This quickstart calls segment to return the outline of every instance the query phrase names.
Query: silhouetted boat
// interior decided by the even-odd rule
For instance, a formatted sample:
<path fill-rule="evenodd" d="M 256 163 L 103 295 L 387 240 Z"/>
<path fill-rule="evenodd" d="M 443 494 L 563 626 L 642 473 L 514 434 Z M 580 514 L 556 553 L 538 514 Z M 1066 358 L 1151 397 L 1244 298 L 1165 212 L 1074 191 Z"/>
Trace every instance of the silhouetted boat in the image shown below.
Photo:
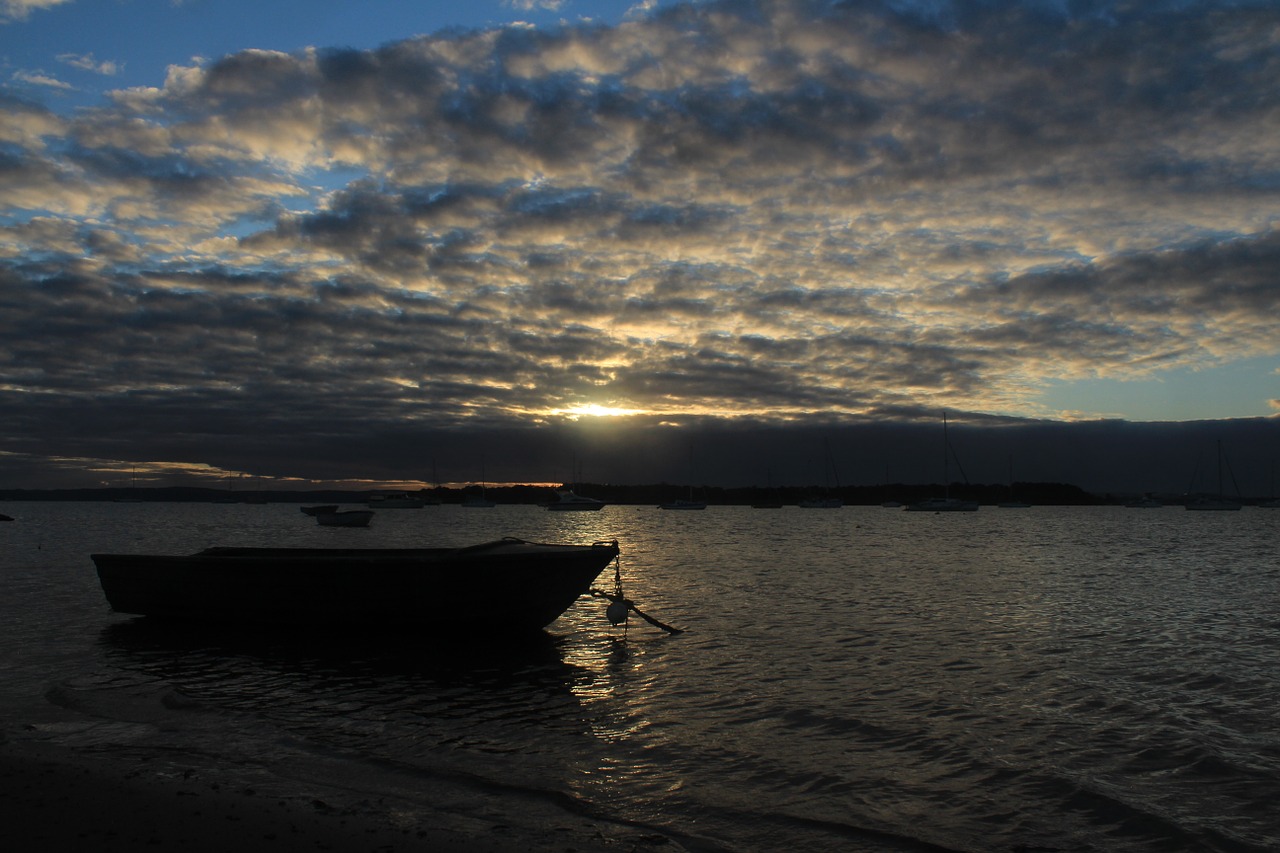
<path fill-rule="evenodd" d="M 375 513 L 370 510 L 350 510 L 348 511 L 337 511 L 317 514 L 315 518 L 320 526 L 340 527 L 367 527 Z"/>
<path fill-rule="evenodd" d="M 425 634 L 448 631 L 491 632 L 538 629 L 551 623 L 588 590 L 598 575 L 620 553 L 616 541 L 588 545 L 540 544 L 509 538 L 461 548 L 393 549 L 329 549 L 213 547 L 187 556 L 92 554 L 105 596 L 114 611 L 163 619 L 272 626 L 349 625 L 411 629 Z"/>
<path fill-rule="evenodd" d="M 1216 495 L 1200 495 L 1189 499 L 1185 506 L 1185 510 L 1210 511 L 1239 511 L 1242 507 L 1242 502 L 1225 497 L 1223 490 L 1223 479 L 1222 475 L 1223 463 L 1223 455 L 1221 441 L 1217 441 L 1217 482 L 1218 490 Z"/>
<path fill-rule="evenodd" d="M 1031 508 L 1029 503 L 1017 497 L 1014 488 L 1012 456 L 1009 457 L 1009 482 L 1008 489 L 1009 495 L 1007 499 L 997 504 L 998 508 Z"/>
<path fill-rule="evenodd" d="M 371 495 L 365 503 L 368 507 L 380 509 L 402 509 L 423 508 L 425 504 L 424 498 L 407 493 Z"/>
<path fill-rule="evenodd" d="M 339 505 L 320 505 L 316 506 L 308 506 L 300 507 L 301 512 L 307 515 L 312 516 L 337 512 Z"/>
<path fill-rule="evenodd" d="M 935 512 L 976 511 L 980 508 L 976 501 L 965 500 L 954 498 L 945 497 L 941 498 L 930 498 L 909 505 L 904 508 L 908 511 Z"/>
<path fill-rule="evenodd" d="M 552 511 L 592 511 L 601 509 L 605 506 L 605 502 L 592 498 L 578 495 L 569 489 L 556 492 L 557 499 L 547 504 L 546 509 Z"/>
<path fill-rule="evenodd" d="M 1128 508 L 1163 508 L 1163 503 L 1149 494 L 1142 497 L 1128 501 L 1125 505 Z"/>
<path fill-rule="evenodd" d="M 949 461 L 953 451 L 949 442 L 946 412 L 943 411 L 944 464 L 943 469 L 944 497 L 936 497 L 923 500 L 905 507 L 905 511 L 932 512 L 970 512 L 979 510 L 979 504 L 975 501 L 959 499 L 950 497 L 950 486 Z"/>
<path fill-rule="evenodd" d="M 659 508 L 665 510 L 705 510 L 708 502 L 689 499 L 677 499 L 677 500 L 659 505 Z"/>

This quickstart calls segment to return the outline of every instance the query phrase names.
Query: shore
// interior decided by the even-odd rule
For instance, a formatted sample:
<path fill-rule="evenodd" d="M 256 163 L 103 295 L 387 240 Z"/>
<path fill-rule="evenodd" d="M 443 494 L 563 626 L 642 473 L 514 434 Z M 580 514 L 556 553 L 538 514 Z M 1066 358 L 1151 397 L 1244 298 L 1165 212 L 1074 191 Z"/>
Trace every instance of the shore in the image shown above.
<path fill-rule="evenodd" d="M 511 804 L 520 811 L 507 820 L 495 812 L 488 823 L 439 811 L 437 822 L 408 818 L 398 804 L 376 797 L 369 799 L 268 794 L 247 787 L 234 790 L 196 774 L 173 777 L 151 771 L 145 758 L 128 765 L 80 755 L 63 747 L 0 741 L 0 849 L 21 853 L 67 849 L 114 851 L 162 850 L 189 853 L 283 853 L 287 851 L 330 851 L 334 853 L 516 853 L 523 850 L 553 853 L 638 853 L 643 850 L 675 853 L 682 848 L 667 838 L 615 826 L 603 827 L 578 816 L 529 814 L 527 804 Z"/>

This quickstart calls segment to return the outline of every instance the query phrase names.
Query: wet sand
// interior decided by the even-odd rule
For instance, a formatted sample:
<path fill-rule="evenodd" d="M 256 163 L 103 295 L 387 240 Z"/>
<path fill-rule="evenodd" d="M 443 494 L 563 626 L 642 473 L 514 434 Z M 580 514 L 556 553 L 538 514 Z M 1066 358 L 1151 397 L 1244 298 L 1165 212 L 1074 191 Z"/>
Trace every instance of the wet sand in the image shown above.
<path fill-rule="evenodd" d="M 438 825 L 424 825 L 404 817 L 404 810 L 384 800 L 332 798 L 333 802 L 308 794 L 293 796 L 268 795 L 248 787 L 235 790 L 197 776 L 168 777 L 151 771 L 142 759 L 131 766 L 78 755 L 71 750 L 39 744 L 0 742 L 0 849 L 17 852 L 79 849 L 109 851 L 185 851 L 189 853 L 282 853 L 286 851 L 480 853 L 513 853 L 532 850 L 565 853 L 631 853 L 635 851 L 678 851 L 682 847 L 665 838 L 613 826 L 600 827 L 586 819 L 570 815 L 544 822 L 545 815 L 513 814 L 510 822 L 497 817 L 485 826 L 472 817 L 455 819 L 440 811 Z"/>

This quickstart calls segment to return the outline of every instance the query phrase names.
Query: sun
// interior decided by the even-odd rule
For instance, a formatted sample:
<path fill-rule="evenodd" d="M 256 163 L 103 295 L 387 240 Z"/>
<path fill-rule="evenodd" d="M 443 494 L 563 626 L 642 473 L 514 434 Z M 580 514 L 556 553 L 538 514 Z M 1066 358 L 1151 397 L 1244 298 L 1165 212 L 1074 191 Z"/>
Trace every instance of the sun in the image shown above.
<path fill-rule="evenodd" d="M 576 404 L 567 408 L 557 410 L 553 413 L 566 416 L 572 419 L 585 416 L 594 417 L 619 417 L 639 414 L 643 414 L 643 410 L 604 406 L 597 404 L 591 403 L 589 404 Z"/>

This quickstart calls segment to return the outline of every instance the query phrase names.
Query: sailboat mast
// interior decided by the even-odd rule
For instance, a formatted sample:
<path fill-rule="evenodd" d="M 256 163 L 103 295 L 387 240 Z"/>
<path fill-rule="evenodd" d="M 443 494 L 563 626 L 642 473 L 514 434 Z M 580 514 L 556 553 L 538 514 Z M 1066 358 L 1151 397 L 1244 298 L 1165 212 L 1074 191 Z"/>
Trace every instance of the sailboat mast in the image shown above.
<path fill-rule="evenodd" d="M 944 439 L 943 443 L 944 467 L 944 497 L 949 499 L 949 441 L 947 427 L 947 415 L 945 410 L 943 411 Z"/>

